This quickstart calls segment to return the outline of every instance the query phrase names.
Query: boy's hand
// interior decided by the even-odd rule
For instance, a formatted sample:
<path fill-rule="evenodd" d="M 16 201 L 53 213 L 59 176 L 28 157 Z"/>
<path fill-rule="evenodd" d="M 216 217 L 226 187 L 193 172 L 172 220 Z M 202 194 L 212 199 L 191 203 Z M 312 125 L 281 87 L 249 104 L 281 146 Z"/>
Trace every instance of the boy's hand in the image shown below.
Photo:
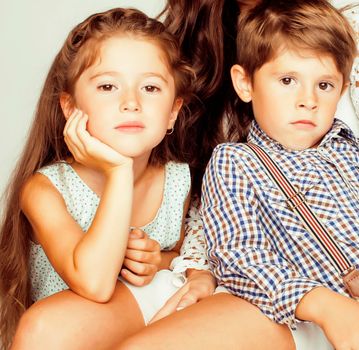
<path fill-rule="evenodd" d="M 102 171 L 105 173 L 116 167 L 126 164 L 132 164 L 132 159 L 124 156 L 117 152 L 109 146 L 89 134 L 87 127 L 88 116 L 83 112 L 77 109 L 71 114 L 71 115 L 67 121 L 63 132 L 65 141 L 75 160 L 87 167 L 94 168 Z"/>
<path fill-rule="evenodd" d="M 215 278 L 213 276 L 209 271 L 203 270 L 188 270 L 188 276 L 187 283 L 178 290 L 166 303 L 155 315 L 151 320 L 150 323 L 157 321 L 166 316 L 174 312 L 185 308 L 213 294 L 216 286 Z"/>
<path fill-rule="evenodd" d="M 121 272 L 121 276 L 130 283 L 137 286 L 142 286 L 151 282 L 158 269 L 161 262 L 161 252 L 159 243 L 156 240 L 150 239 L 146 233 L 139 229 L 134 229 L 130 232 L 129 237 L 128 244 L 123 265 Z"/>

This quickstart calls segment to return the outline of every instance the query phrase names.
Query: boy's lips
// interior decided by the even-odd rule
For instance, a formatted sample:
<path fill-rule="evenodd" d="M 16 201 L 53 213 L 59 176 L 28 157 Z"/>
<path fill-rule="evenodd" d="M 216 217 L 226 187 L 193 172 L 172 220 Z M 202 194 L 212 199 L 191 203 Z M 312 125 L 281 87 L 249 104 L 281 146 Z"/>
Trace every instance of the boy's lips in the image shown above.
<path fill-rule="evenodd" d="M 303 120 L 298 120 L 294 122 L 290 123 L 293 125 L 305 128 L 311 128 L 316 127 L 316 125 L 313 121 L 305 119 L 301 119 Z"/>
<path fill-rule="evenodd" d="M 136 121 L 129 121 L 121 123 L 114 128 L 117 129 L 117 130 L 125 132 L 136 132 L 140 131 L 144 129 L 144 125 L 142 122 Z"/>

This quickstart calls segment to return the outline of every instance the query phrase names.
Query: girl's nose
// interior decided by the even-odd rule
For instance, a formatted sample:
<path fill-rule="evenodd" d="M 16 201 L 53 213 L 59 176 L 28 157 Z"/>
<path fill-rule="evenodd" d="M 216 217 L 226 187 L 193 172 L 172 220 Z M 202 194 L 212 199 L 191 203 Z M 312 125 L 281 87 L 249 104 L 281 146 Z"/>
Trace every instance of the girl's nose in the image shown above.
<path fill-rule="evenodd" d="M 140 103 L 137 95 L 136 92 L 132 91 L 126 91 L 121 95 L 120 100 L 120 108 L 121 112 L 136 112 L 140 111 Z"/>

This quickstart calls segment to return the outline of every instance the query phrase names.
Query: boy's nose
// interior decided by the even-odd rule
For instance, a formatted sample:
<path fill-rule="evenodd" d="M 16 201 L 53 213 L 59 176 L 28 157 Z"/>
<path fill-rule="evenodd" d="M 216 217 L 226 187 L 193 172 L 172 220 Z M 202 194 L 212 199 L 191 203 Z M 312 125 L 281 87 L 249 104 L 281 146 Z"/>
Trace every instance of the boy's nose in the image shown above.
<path fill-rule="evenodd" d="M 311 89 L 304 89 L 306 90 L 302 91 L 298 99 L 297 106 L 299 108 L 304 108 L 310 110 L 315 110 L 318 106 L 317 97 L 315 91 L 314 91 Z"/>

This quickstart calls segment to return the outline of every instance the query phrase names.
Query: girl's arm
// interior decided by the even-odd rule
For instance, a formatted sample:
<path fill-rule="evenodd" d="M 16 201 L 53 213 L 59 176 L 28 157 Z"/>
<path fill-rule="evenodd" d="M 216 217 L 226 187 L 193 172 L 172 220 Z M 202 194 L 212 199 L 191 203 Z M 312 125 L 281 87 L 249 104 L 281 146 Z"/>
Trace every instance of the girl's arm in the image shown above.
<path fill-rule="evenodd" d="M 32 226 L 35 240 L 41 244 L 52 265 L 72 290 L 85 297 L 100 302 L 107 302 L 112 295 L 123 260 L 127 244 L 132 206 L 133 186 L 133 179 L 132 160 L 124 157 L 89 135 L 86 129 L 86 116 L 76 112 L 69 118 L 64 132 L 66 141 L 74 157 L 80 164 L 86 158 L 86 166 L 101 170 L 104 177 L 105 183 L 100 202 L 93 221 L 85 235 L 82 230 L 68 212 L 62 197 L 46 178 L 39 174 L 35 175 L 24 187 L 21 198 L 22 209 Z"/>

